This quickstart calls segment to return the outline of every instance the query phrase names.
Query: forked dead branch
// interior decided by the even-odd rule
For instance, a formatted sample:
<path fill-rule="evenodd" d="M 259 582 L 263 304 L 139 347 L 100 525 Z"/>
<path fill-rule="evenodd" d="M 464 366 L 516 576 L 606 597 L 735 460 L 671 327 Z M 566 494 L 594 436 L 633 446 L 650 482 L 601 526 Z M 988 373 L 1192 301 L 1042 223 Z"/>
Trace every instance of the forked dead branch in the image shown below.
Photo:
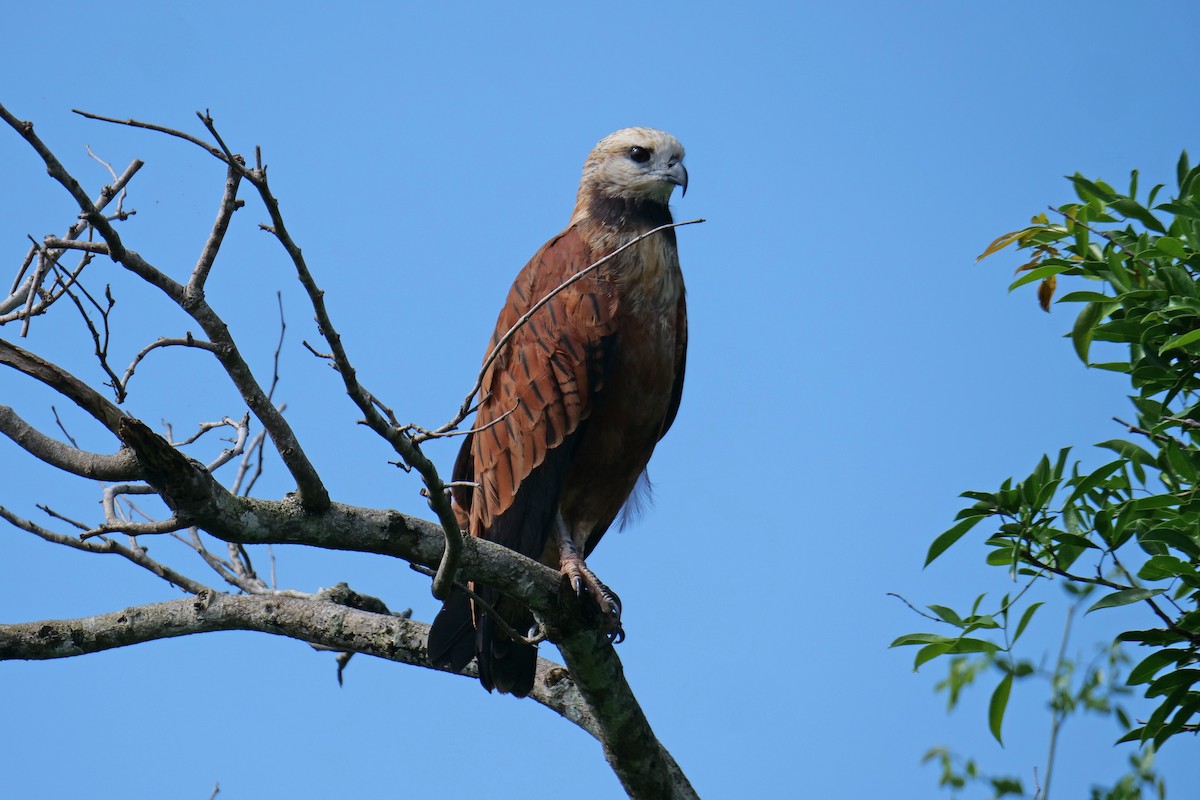
<path fill-rule="evenodd" d="M 219 630 L 253 630 L 294 638 L 324 649 L 364 654 L 432 669 L 424 646 L 428 627 L 344 587 L 315 593 L 279 588 L 254 568 L 247 547 L 286 544 L 379 554 L 435 572 L 440 591 L 453 582 L 481 581 L 519 600 L 543 618 L 545 634 L 560 647 L 567 668 L 541 658 L 532 698 L 597 737 L 609 762 L 631 797 L 688 798 L 697 796 L 665 748 L 657 741 L 626 680 L 612 644 L 579 609 L 570 592 L 560 596 L 557 572 L 490 542 L 462 537 L 440 472 L 420 447 L 425 439 L 453 432 L 468 416 L 483 374 L 452 421 L 432 431 L 397 424 L 394 412 L 362 384 L 324 301 L 324 295 L 284 219 L 258 149 L 250 166 L 225 143 L 208 113 L 197 115 L 215 144 L 178 129 L 84 113 L 88 118 L 150 131 L 197 145 L 224 165 L 226 177 L 215 219 L 186 281 L 180 282 L 142 256 L 118 227 L 136 213 L 122 199 L 143 162 L 136 160 L 92 197 L 27 123 L 0 106 L 0 117 L 41 158 L 51 178 L 69 192 L 80 212 L 62 236 L 49 236 L 26 251 L 7 296 L 0 300 L 0 365 L 42 383 L 89 414 L 115 438 L 115 452 L 95 454 L 23 420 L 13 408 L 0 404 L 0 430 L 29 456 L 79 478 L 83 492 L 102 480 L 102 522 L 72 521 L 52 511 L 47 526 L 0 505 L 0 517 L 14 529 L 84 553 L 116 555 L 176 586 L 187 595 L 177 600 L 139 605 L 86 619 L 45 620 L 0 625 L 0 659 L 62 658 L 169 637 Z M 333 499 L 274 396 L 279 367 L 266 387 L 253 372 L 206 288 L 235 215 L 247 203 L 237 195 L 248 182 L 270 220 L 261 226 L 282 245 L 308 298 L 329 358 L 366 426 L 393 448 L 401 464 L 419 475 L 436 523 L 390 510 L 348 506 Z M 192 436 L 173 442 L 122 409 L 137 368 L 146 357 L 167 358 L 183 348 L 212 355 L 246 407 L 246 417 L 210 411 Z M 112 301 L 84 285 L 99 260 L 109 259 L 195 320 L 203 335 L 148 333 L 149 343 L 118 361 L 110 351 L 105 324 Z M 110 386 L 101 390 L 11 340 L 50 312 L 83 315 L 91 334 L 79 346 L 93 350 Z M 269 442 L 294 482 L 296 492 L 278 500 L 249 497 Z M 177 449 L 198 439 L 205 445 L 221 429 L 230 440 L 201 463 Z M 149 535 L 169 537 L 189 560 L 179 564 L 164 545 L 152 558 L 138 540 Z M 169 512 L 163 520 L 144 513 L 131 500 L 140 494 L 158 498 Z M 212 586 L 188 572 L 200 564 L 220 581 Z M 577 279 L 600 264 L 580 264 Z M 105 211 L 119 197 L 115 213 Z"/>

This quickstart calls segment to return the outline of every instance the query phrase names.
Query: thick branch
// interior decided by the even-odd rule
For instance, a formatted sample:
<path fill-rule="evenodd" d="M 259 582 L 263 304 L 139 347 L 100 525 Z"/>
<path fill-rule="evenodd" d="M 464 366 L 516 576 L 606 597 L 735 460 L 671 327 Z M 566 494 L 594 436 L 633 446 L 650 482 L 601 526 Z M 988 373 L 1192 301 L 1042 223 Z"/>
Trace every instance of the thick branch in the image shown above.
<path fill-rule="evenodd" d="M 44 383 L 75 403 L 90 414 L 111 431 L 116 434 L 119 422 L 126 417 L 121 410 L 85 383 L 61 368 L 7 341 L 0 339 L 0 364 L 11 367 Z"/>
<path fill-rule="evenodd" d="M 332 503 L 322 514 L 307 513 L 294 500 L 274 501 L 235 496 L 212 477 L 203 466 L 182 454 L 138 420 L 126 418 L 119 433 L 123 441 L 134 451 L 142 468 L 142 476 L 160 495 L 178 519 L 201 528 L 224 541 L 242 544 L 294 544 L 381 554 L 436 568 L 444 549 L 444 531 L 435 524 L 395 512 Z M 556 607 L 559 573 L 501 546 L 474 538 L 465 540 L 462 567 L 467 578 L 482 581 L 518 597 L 536 611 L 551 614 Z"/>
<path fill-rule="evenodd" d="M 441 527 L 391 511 L 350 507 L 335 502 L 321 515 L 303 514 L 294 504 L 237 497 L 225 490 L 198 464 L 184 456 L 139 422 L 128 418 L 122 425 L 122 438 L 137 454 L 147 481 L 157 489 L 176 515 L 226 541 L 248 544 L 301 544 L 390 555 L 430 567 L 439 564 L 446 543 Z M 559 600 L 560 573 L 494 543 L 464 536 L 461 569 L 467 579 L 481 581 L 517 598 L 550 620 L 554 636 L 596 720 L 596 732 L 614 769 L 633 797 L 695 797 L 685 778 L 653 733 L 624 676 L 620 661 L 607 638 L 592 628 L 581 626 L 579 609 L 561 607 Z M 541 675 L 536 686 L 544 687 Z"/>
<path fill-rule="evenodd" d="M 684 774 L 665 747 L 659 742 L 625 678 L 622 665 L 607 636 L 593 628 L 576 628 L 556 641 L 577 687 L 600 724 L 598 738 L 603 746 L 605 756 L 630 797 L 651 799 L 698 800 L 698 796 Z"/>
<path fill-rule="evenodd" d="M 33 456 L 53 466 L 77 476 L 105 481 L 123 481 L 137 479 L 139 472 L 138 464 L 131 451 L 123 449 L 112 455 L 97 454 L 78 449 L 45 435 L 23 420 L 11 407 L 0 405 L 0 431 Z"/>
<path fill-rule="evenodd" d="M 206 590 L 195 596 L 85 618 L 0 625 L 0 660 L 66 658 L 150 641 L 213 631 L 238 630 L 258 631 L 292 638 L 340 652 L 358 652 L 393 661 L 435 669 L 429 662 L 425 648 L 428 625 L 389 614 L 376 613 L 325 600 L 274 595 L 225 595 Z M 598 728 L 563 667 L 539 658 L 537 683 L 531 697 L 596 736 Z"/>

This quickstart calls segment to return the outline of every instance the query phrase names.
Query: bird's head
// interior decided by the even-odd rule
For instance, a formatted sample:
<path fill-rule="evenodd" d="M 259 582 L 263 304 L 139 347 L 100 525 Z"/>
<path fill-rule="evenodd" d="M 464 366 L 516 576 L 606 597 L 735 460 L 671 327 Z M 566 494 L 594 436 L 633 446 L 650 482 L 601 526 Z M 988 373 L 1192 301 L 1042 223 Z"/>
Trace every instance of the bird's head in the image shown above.
<path fill-rule="evenodd" d="M 585 192 L 593 191 L 609 197 L 633 201 L 649 201 L 666 204 L 677 184 L 686 195 L 688 176 L 683 164 L 684 150 L 680 142 L 668 133 L 650 128 L 632 127 L 616 131 L 602 139 L 591 152 L 585 162 L 581 187 L 581 197 Z"/>

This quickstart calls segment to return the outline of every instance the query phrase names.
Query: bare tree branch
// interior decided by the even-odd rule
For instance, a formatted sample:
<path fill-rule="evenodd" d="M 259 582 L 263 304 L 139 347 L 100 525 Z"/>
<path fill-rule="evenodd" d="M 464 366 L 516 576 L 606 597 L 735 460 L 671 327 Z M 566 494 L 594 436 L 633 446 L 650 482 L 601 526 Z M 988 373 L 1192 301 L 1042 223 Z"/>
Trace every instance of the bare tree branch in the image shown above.
<path fill-rule="evenodd" d="M 296 483 L 301 502 L 310 511 L 319 512 L 328 506 L 329 496 L 317 472 L 303 451 L 291 428 L 268 399 L 239 352 L 224 322 L 203 299 L 201 292 L 189 295 L 184 287 L 147 262 L 137 253 L 125 247 L 120 237 L 71 175 L 33 131 L 32 123 L 21 121 L 0 104 L 0 117 L 22 136 L 42 158 L 50 175 L 70 192 L 83 212 L 83 217 L 99 232 L 107 246 L 107 255 L 140 278 L 158 288 L 199 323 L 208 337 L 219 348 L 215 355 L 254 414 L 261 420 Z M 213 232 L 220 228 L 223 215 L 231 214 L 236 207 L 234 202 L 228 210 L 224 203 Z"/>
<path fill-rule="evenodd" d="M 72 289 L 64 290 L 68 297 L 74 303 L 92 338 L 94 347 L 94 353 L 102 369 L 109 378 L 109 384 L 114 390 L 117 404 L 125 401 L 125 393 L 120 380 L 110 365 L 108 359 L 108 348 L 110 341 L 110 333 L 109 316 L 115 304 L 110 288 L 106 286 L 105 294 L 108 305 L 101 305 L 81 283 L 75 286 L 91 305 L 99 313 L 103 335 L 95 325 L 83 302 Z M 26 319 L 26 325 L 30 320 Z"/>
<path fill-rule="evenodd" d="M 62 185 L 73 197 L 83 213 L 83 218 L 96 229 L 110 246 L 113 261 L 122 261 L 126 255 L 118 235 L 107 219 L 82 188 L 76 179 L 67 171 L 50 150 L 34 132 L 33 123 L 20 120 L 14 116 L 4 106 L 0 104 L 0 117 L 25 139 L 43 160 L 51 177 Z"/>
<path fill-rule="evenodd" d="M 205 244 L 198 262 L 187 285 L 185 293 L 190 302 L 203 297 L 205 283 L 214 263 L 234 212 L 244 206 L 245 201 L 236 198 L 239 185 L 243 174 L 236 164 L 230 163 L 227 172 L 225 190 L 219 209 L 217 219 Z"/>
<path fill-rule="evenodd" d="M 121 438 L 134 452 L 142 468 L 142 475 L 180 520 L 199 527 L 224 541 L 245 544 L 301 544 L 323 548 L 378 553 L 433 567 L 441 562 L 445 538 L 439 525 L 388 510 L 379 510 L 334 503 L 322 514 L 308 513 L 292 500 L 275 501 L 235 496 L 217 482 L 203 466 L 181 454 L 137 419 L 125 418 L 120 431 Z M 521 599 L 537 612 L 552 613 L 556 607 L 560 573 L 492 542 L 467 538 L 463 543 L 463 571 L 468 578 L 482 581 Z"/>
<path fill-rule="evenodd" d="M 320 332 L 330 346 L 332 360 L 349 395 L 361 412 L 368 427 L 391 445 L 409 467 L 417 470 L 425 485 L 430 506 L 437 516 L 445 532 L 447 557 L 434 580 L 433 588 L 434 596 L 444 600 L 448 596 L 449 586 L 457 561 L 462 533 L 452 508 L 449 495 L 434 464 L 427 458 L 413 439 L 380 412 L 380 403 L 358 380 L 356 372 L 324 302 L 324 293 L 317 284 L 299 247 L 292 238 L 285 224 L 277 199 L 270 190 L 265 169 L 256 169 L 246 174 L 271 216 L 272 224 L 267 230 L 272 233 L 288 253 L 314 310 Z M 210 118 L 206 123 L 213 130 Z"/>
<path fill-rule="evenodd" d="M 115 434 L 120 420 L 125 418 L 124 412 L 85 383 L 61 368 L 7 341 L 0 339 L 0 365 L 8 366 L 42 382 L 79 406 Z"/>
<path fill-rule="evenodd" d="M 623 674 L 623 670 L 611 644 L 593 625 L 580 624 L 581 609 L 570 607 L 572 592 L 559 592 L 560 573 L 491 542 L 468 537 L 463 538 L 462 572 L 470 579 L 479 580 L 519 599 L 550 620 L 551 637 L 561 651 L 605 734 L 606 756 L 630 791 L 637 797 L 672 797 L 678 795 L 653 793 L 662 785 L 654 782 L 679 770 L 655 738 Z M 334 503 L 322 518 L 297 514 L 281 506 L 230 495 L 194 462 L 190 462 L 138 421 L 129 419 L 122 426 L 122 438 L 137 453 L 146 470 L 147 479 L 179 516 L 187 516 L 219 538 L 251 544 L 246 534 L 261 531 L 262 536 L 252 536 L 255 543 L 304 543 L 327 547 L 332 531 L 338 548 L 385 552 L 428 566 L 440 563 L 445 539 L 434 525 L 386 511 L 386 522 L 371 510 L 345 507 Z M 398 538 L 374 526 L 402 521 L 408 529 Z M 247 510 L 254 509 L 264 516 L 252 522 Z M 207 476 L 208 494 L 201 488 Z"/>
<path fill-rule="evenodd" d="M 271 226 L 262 226 L 276 237 L 290 257 L 314 309 L 320 331 L 331 347 L 331 356 L 349 395 L 363 414 L 367 425 L 390 444 L 409 467 L 417 470 L 426 486 L 429 503 L 444 528 L 447 540 L 447 558 L 434 581 L 434 595 L 445 599 L 457 560 L 461 531 L 451 506 L 450 497 L 434 465 L 423 453 L 413 438 L 380 413 L 378 400 L 360 384 L 324 302 L 324 293 L 317 285 L 299 247 L 288 230 L 276 198 L 270 189 L 265 167 L 246 168 L 242 159 L 234 155 L 221 139 L 209 114 L 197 114 L 221 147 L 215 147 L 183 132 L 132 120 L 122 120 L 77 112 L 94 119 L 159 131 L 197 144 L 226 164 L 230 174 L 237 172 L 252 183 L 271 217 Z M 237 364 L 231 364 L 219 353 L 223 365 L 256 415 L 264 422 L 286 463 L 288 452 L 272 429 L 272 422 L 263 416 L 259 403 L 266 400 L 255 383 L 256 395 L 252 396 L 243 387 L 245 381 Z M 314 471 L 309 477 L 318 483 L 306 485 L 296 468 L 289 464 L 289 469 L 300 485 L 301 496 L 309 511 L 320 512 L 328 503 L 328 497 Z M 208 308 L 194 295 L 179 303 L 200 322 L 211 340 L 236 352 L 221 323 L 221 336 L 209 327 L 200 313 Z M 211 242 L 236 207 L 231 201 L 230 178 Z M 193 283 L 208 273 L 199 266 L 193 276 Z M 54 157 L 47 151 L 38 150 L 44 159 Z M 319 490 L 325 501 L 319 502 L 315 497 Z M 101 231 L 111 250 L 113 242 Z M 33 135 L 30 125 L 27 140 Z"/>
<path fill-rule="evenodd" d="M 596 719 L 600 721 L 597 736 L 604 748 L 605 756 L 632 798 L 675 798 L 679 800 L 698 798 L 683 772 L 657 738 L 625 679 L 622 665 L 607 635 L 593 627 L 575 629 L 556 641 L 577 687 Z"/>
<path fill-rule="evenodd" d="M 112 455 L 95 454 L 69 446 L 42 433 L 19 417 L 11 407 L 0 405 L 0 432 L 7 436 L 27 452 L 46 463 L 77 476 L 107 481 L 133 480 L 138 474 L 138 464 L 131 451 L 123 449 Z"/>
<path fill-rule="evenodd" d="M 67 272 L 58 265 L 62 251 L 58 255 L 53 257 L 50 264 L 51 269 L 57 277 L 50 289 L 43 288 L 41 284 L 35 282 L 36 275 L 31 275 L 22 282 L 18 275 L 18 284 L 10 297 L 0 303 L 0 326 L 16 320 L 27 320 L 31 317 L 43 314 L 75 285 L 83 271 L 92 262 L 93 254 L 85 254 L 73 270 Z M 30 251 L 31 255 L 38 255 L 44 252 L 44 247 L 35 242 Z M 37 302 L 31 308 L 26 304 L 31 296 L 37 296 Z M 23 335 L 27 326 L 22 327 Z"/>
<path fill-rule="evenodd" d="M 85 618 L 0 625 L 0 660 L 64 658 L 190 634 L 230 630 L 251 630 L 288 637 L 341 652 L 356 652 L 432 669 L 425 650 L 428 625 L 395 615 L 364 610 L 323 599 L 264 595 L 226 595 L 205 588 L 193 596 Z M 539 658 L 538 678 L 531 698 L 566 717 L 595 737 L 596 725 L 564 667 Z"/>
<path fill-rule="evenodd" d="M 73 108 L 72 112 L 89 119 L 154 131 L 185 140 L 197 145 L 222 161 L 226 161 L 224 154 L 216 147 L 196 137 L 181 131 L 156 124 L 143 122 L 132 119 L 120 119 L 96 114 Z"/>
<path fill-rule="evenodd" d="M 18 516 L 0 505 L 0 516 L 16 527 L 33 534 L 46 541 L 90 553 L 109 553 L 121 556 L 178 587 L 193 594 L 206 590 L 206 586 L 150 558 L 143 549 L 127 547 L 107 538 L 94 539 L 86 541 L 56 533 Z"/>
<path fill-rule="evenodd" d="M 123 394 L 127 390 L 128 384 L 134 374 L 137 367 L 146 356 L 155 349 L 176 346 L 202 349 L 215 354 L 220 349 L 215 345 L 207 341 L 195 339 L 189 332 L 184 338 L 171 338 L 161 337 L 137 353 L 119 382 Z"/>

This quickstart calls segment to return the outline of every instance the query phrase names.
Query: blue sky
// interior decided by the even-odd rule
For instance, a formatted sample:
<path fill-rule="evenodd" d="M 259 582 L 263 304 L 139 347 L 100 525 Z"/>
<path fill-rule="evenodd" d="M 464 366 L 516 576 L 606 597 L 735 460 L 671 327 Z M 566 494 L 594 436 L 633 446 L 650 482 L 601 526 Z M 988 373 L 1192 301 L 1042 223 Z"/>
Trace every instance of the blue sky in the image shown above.
<path fill-rule="evenodd" d="M 651 463 L 656 505 L 634 528 L 609 535 L 589 563 L 623 597 L 628 640 L 619 647 L 629 678 L 658 734 L 704 797 L 935 797 L 936 770 L 918 762 L 927 748 L 944 743 L 1027 781 L 1044 760 L 1049 721 L 1034 693 L 1014 693 L 1003 751 L 987 735 L 982 691 L 949 717 L 934 690 L 939 665 L 911 673 L 911 652 L 886 649 L 896 635 L 928 627 L 885 592 L 957 606 L 1011 587 L 966 544 L 922 571 L 927 543 L 949 525 L 963 489 L 988 489 L 1066 444 L 1081 448 L 1120 435 L 1110 417 L 1129 408 L 1118 378 L 1082 368 L 1065 340 L 1070 310 L 1041 313 L 1029 293 L 1005 294 L 1014 260 L 972 265 L 985 244 L 1070 194 L 1063 176 L 1077 171 L 1121 185 L 1135 166 L 1146 184 L 1170 181 L 1180 149 L 1196 146 L 1195 39 L 1175 4 L 997 4 L 864 2 L 739 8 L 717 3 L 443 8 L 392 4 L 119 5 L 23 4 L 7 13 L 0 100 L 37 130 L 92 191 L 107 178 L 83 145 L 121 170 L 135 156 L 148 162 L 131 187 L 126 242 L 178 278 L 191 269 L 215 214 L 225 172 L 198 149 L 151 134 L 82 120 L 71 107 L 202 131 L 193 113 L 208 108 L 234 151 L 262 146 L 275 190 L 365 383 L 405 419 L 433 426 L 449 418 L 470 386 L 506 289 L 524 261 L 567 221 L 584 155 L 603 134 L 635 123 L 668 129 L 686 145 L 691 184 L 675 215 L 709 220 L 678 234 L 689 289 L 690 349 L 682 413 Z M 357 657 L 338 688 L 331 655 L 259 634 L 198 636 L 59 662 L 0 664 L 8 723 L 0 733 L 14 797 L 205 798 L 218 781 L 224 798 L 425 796 L 560 797 L 609 798 L 621 792 L 592 739 L 533 703 L 485 695 L 474 682 Z M 318 336 L 283 253 L 257 227 L 267 213 L 247 196 L 208 289 L 259 374 L 269 377 L 281 290 L 288 324 L 278 398 L 337 500 L 425 514 L 416 480 L 387 465 L 391 452 L 361 427 L 335 376 L 301 347 Z M 0 528 L 0 620 L 88 615 L 178 596 L 166 585 L 121 563 L 67 551 Z M 148 360 L 131 387 L 130 414 L 178 427 L 244 411 L 220 374 L 199 352 Z M 14 272 L 31 235 L 61 232 L 76 213 L 26 145 L 8 129 L 0 131 L 0 243 Z M 342 580 L 428 621 L 436 610 L 426 579 L 385 558 L 278 549 L 279 583 L 309 592 Z M 43 522 L 35 502 L 95 521 L 100 489 L 27 464 L 3 441 L 4 505 Z M 126 359 L 156 336 L 182 336 L 189 323 L 117 272 L 97 264 L 91 288 L 114 285 L 114 350 Z M 1120 772 L 1125 757 L 1108 723 L 1076 718 L 1065 729 L 1055 787 L 1066 798 Z M 28 346 L 95 380 L 85 329 L 65 310 L 34 322 Z M 52 426 L 52 396 L 0 372 L 0 395 L 29 419 Z M 1171 786 L 1200 779 L 1190 742 L 1179 741 L 1160 757 Z M 1046 659 L 1063 620 L 1055 605 L 1029 630 L 1026 656 Z M 57 402 L 81 445 L 111 452 L 112 440 Z M 1116 622 L 1089 618 L 1075 635 L 1081 655 Z M 291 488 L 277 467 L 260 484 L 260 495 L 279 496 Z M 166 539 L 150 549 L 204 574 Z M 448 473 L 453 445 L 430 449 Z"/>

